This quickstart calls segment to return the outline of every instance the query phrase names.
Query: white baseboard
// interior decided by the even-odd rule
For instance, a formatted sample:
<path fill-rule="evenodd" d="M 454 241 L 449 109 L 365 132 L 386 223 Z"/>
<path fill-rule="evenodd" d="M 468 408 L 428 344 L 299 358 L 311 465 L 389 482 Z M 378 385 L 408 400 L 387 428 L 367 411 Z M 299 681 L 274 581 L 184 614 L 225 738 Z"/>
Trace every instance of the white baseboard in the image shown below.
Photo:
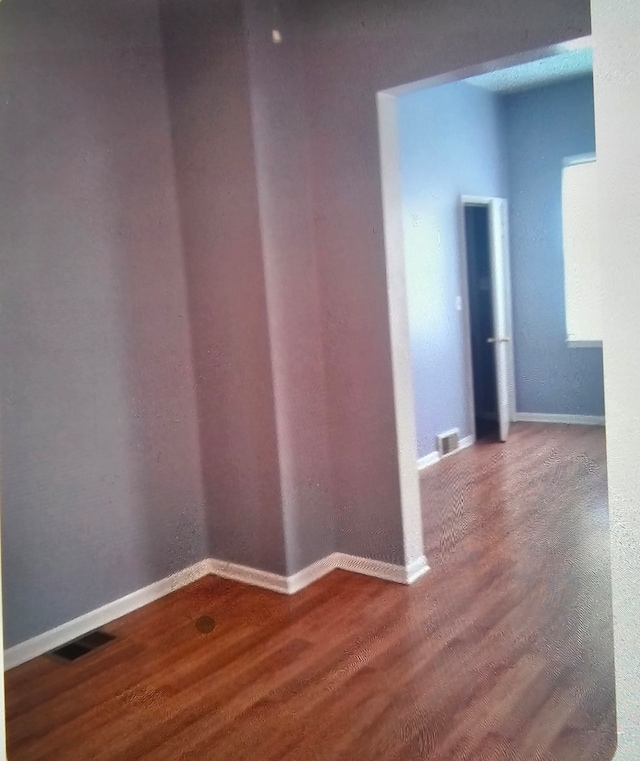
<path fill-rule="evenodd" d="M 403 584 L 410 584 L 426 573 L 429 569 L 424 555 L 406 566 L 392 564 L 377 560 L 336 552 L 319 560 L 290 576 L 280 575 L 224 561 L 210 560 L 211 573 L 222 577 L 260 587 L 284 594 L 294 594 L 332 571 L 337 569 L 353 572 Z"/>
<path fill-rule="evenodd" d="M 312 583 L 339 567 L 336 562 L 336 557 L 337 553 L 334 553 L 313 563 L 287 578 L 287 594 L 294 594 L 308 586 Z"/>
<path fill-rule="evenodd" d="M 417 467 L 419 471 L 425 470 L 432 465 L 440 461 L 441 457 L 438 451 L 433 451 L 427 455 L 423 457 L 418 459 Z"/>
<path fill-rule="evenodd" d="M 426 556 L 423 555 L 418 558 L 410 562 L 404 567 L 405 576 L 403 583 L 410 585 L 429 572 L 430 568 L 427 562 Z"/>
<path fill-rule="evenodd" d="M 335 562 L 335 553 L 313 563 L 290 576 L 281 575 L 231 562 L 214 559 L 209 559 L 209 572 L 220 577 L 267 589 L 284 594 L 294 594 L 338 567 Z"/>
<path fill-rule="evenodd" d="M 4 651 L 4 669 L 8 670 L 25 662 L 59 647 L 146 605 L 210 573 L 210 561 L 206 559 L 190 567 L 96 609 L 50 630 L 9 648 Z"/>
<path fill-rule="evenodd" d="M 537 413 L 516 412 L 514 418 L 514 422 L 527 422 L 544 423 L 567 424 L 576 424 L 605 426 L 605 416 L 572 415 Z"/>
<path fill-rule="evenodd" d="M 336 567 L 342 570 L 349 571 L 401 584 L 411 584 L 426 573 L 429 569 L 424 555 L 405 566 L 387 563 L 381 561 L 339 553 L 335 553 Z"/>
<path fill-rule="evenodd" d="M 109 623 L 209 574 L 260 587 L 284 594 L 294 594 L 335 569 L 350 571 L 402 584 L 411 584 L 429 571 L 425 556 L 421 557 L 404 566 L 336 552 L 319 560 L 290 576 L 281 575 L 217 559 L 205 559 L 190 567 L 50 630 L 9 648 L 4 651 L 4 667 L 6 671 L 65 644 Z"/>
<path fill-rule="evenodd" d="M 235 563 L 216 559 L 209 559 L 211 573 L 225 579 L 241 582 L 282 593 L 288 593 L 288 578 L 285 576 Z"/>
<path fill-rule="evenodd" d="M 475 437 L 472 435 L 468 435 L 468 436 L 461 438 L 459 442 L 459 448 L 448 454 L 442 457 L 448 457 L 454 455 L 460 451 L 467 448 L 471 447 L 475 442 Z"/>
<path fill-rule="evenodd" d="M 434 464 L 454 455 L 471 446 L 475 443 L 475 437 L 470 435 L 460 439 L 458 448 L 446 455 L 440 455 L 439 451 L 434 451 L 419 459 L 417 464 L 419 473 L 423 471 Z"/>

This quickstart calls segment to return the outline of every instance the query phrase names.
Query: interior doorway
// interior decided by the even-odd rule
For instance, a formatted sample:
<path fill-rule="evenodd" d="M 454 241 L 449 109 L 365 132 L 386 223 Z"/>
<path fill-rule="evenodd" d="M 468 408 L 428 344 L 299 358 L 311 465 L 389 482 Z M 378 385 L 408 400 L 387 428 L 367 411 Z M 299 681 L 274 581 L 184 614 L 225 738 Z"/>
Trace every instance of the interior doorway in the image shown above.
<path fill-rule="evenodd" d="M 569 340 L 564 292 L 563 213 L 560 179 L 566 158 L 594 152 L 592 63 L 590 50 L 583 44 L 544 51 L 525 62 L 510 61 L 491 72 L 470 71 L 404 85 L 378 94 L 385 242 L 389 272 L 397 273 L 390 284 L 398 287 L 399 310 L 391 305 L 397 404 L 403 410 L 412 406 L 417 472 L 490 433 L 491 423 L 502 423 L 496 439 L 506 439 L 510 422 L 604 424 L 601 347 L 575 347 Z M 490 344 L 495 370 L 494 408 L 480 410 L 476 420 L 463 238 L 465 233 L 462 199 L 484 208 L 485 233 L 508 242 L 509 253 L 500 272 L 513 297 L 513 330 L 508 325 L 510 314 L 504 313 L 504 324 L 483 336 Z M 494 226 L 491 208 L 504 214 Z M 453 444 L 441 448 L 442 439 Z M 389 261 L 397 255 L 402 264 Z"/>
<path fill-rule="evenodd" d="M 544 589 L 554 556 L 560 565 L 590 570 L 581 579 L 598 577 L 602 587 L 601 629 L 594 623 L 573 622 L 569 628 L 593 632 L 594 642 L 606 643 L 601 654 L 568 644 L 568 630 L 541 625 L 535 639 L 546 647 L 553 639 L 567 654 L 580 650 L 581 663 L 594 665 L 599 675 L 590 682 L 601 694 L 608 718 L 598 724 L 615 740 L 612 652 L 604 434 L 600 392 L 601 367 L 596 366 L 598 348 L 579 348 L 569 345 L 563 289 L 561 172 L 567 157 L 588 153 L 594 145 L 592 84 L 587 73 L 578 72 L 567 81 L 529 81 L 524 91 L 506 89 L 495 79 L 469 82 L 469 75 L 424 81 L 378 94 L 383 201 L 396 412 L 414 412 L 412 419 L 398 415 L 400 475 L 415 440 L 426 535 L 434 537 L 426 552 L 432 567 L 444 569 L 457 537 L 460 555 L 468 560 L 477 547 L 469 539 L 474 525 L 482 551 L 496 552 L 496 537 L 481 514 L 491 494 L 495 499 L 497 523 L 512 540 L 515 519 L 529 515 L 519 542 L 510 541 L 498 564 L 510 563 L 510 578 L 529 576 L 516 570 L 525 554 L 543 559 L 522 598 L 547 611 Z M 544 490 L 579 460 L 587 473 L 599 474 L 593 502 L 580 505 L 574 522 L 587 529 L 571 560 L 565 549 L 575 536 L 570 520 L 566 544 L 558 542 L 555 518 L 564 514 L 559 495 L 535 494 L 539 485 Z M 483 414 L 484 401 L 474 396 L 470 313 L 474 296 L 463 243 L 473 235 L 484 247 L 484 260 L 475 279 L 485 281 L 485 327 L 474 340 L 488 364 L 483 370 L 492 397 Z M 479 446 L 442 463 L 431 451 L 435 434 L 458 427 L 461 441 L 474 431 L 478 439 L 486 433 L 499 439 L 500 383 L 512 386 L 506 397 L 515 408 L 505 420 L 517 422 L 507 445 Z M 495 325 L 496 274 L 490 256 L 491 241 L 504 237 L 507 220 L 505 198 L 509 198 L 513 281 L 508 275 L 509 255 L 497 275 L 513 288 L 514 324 Z M 577 582 L 569 594 L 572 610 L 593 611 L 593 594 Z M 553 521 L 545 526 L 523 506 L 530 497 L 536 506 L 553 505 Z M 566 484 L 572 496 L 583 486 L 584 474 L 578 474 Z M 482 495 L 474 506 L 467 490 L 470 483 L 480 483 Z M 536 474 L 521 456 L 525 450 L 548 475 Z M 549 438 L 563 436 L 563 443 L 546 450 Z M 490 212 L 503 206 L 502 228 Z M 512 365 L 505 374 L 498 371 L 498 361 Z M 587 439 L 593 441 L 597 454 L 589 453 Z M 515 338 L 518 367 L 512 361 Z M 592 723 L 587 732 L 591 738 L 597 730 Z M 466 192 L 494 198 L 471 198 Z M 552 68 L 551 60 L 536 71 Z M 541 582 L 540 595 L 532 588 Z M 557 755 L 567 756 L 566 745 Z"/>
<path fill-rule="evenodd" d="M 512 316 L 508 236 L 507 204 L 505 199 L 462 196 L 461 200 L 463 223 L 463 261 L 466 297 L 466 326 L 470 351 L 469 397 L 473 412 L 474 439 L 506 441 L 515 406 L 514 402 Z"/>

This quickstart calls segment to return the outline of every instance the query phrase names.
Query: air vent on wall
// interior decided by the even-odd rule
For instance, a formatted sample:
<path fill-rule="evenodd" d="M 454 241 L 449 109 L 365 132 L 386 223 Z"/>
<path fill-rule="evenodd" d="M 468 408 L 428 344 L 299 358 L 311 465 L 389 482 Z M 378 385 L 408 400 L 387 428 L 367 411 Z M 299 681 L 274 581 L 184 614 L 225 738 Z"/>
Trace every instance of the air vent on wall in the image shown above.
<path fill-rule="evenodd" d="M 437 445 L 440 456 L 445 456 L 453 452 L 459 448 L 459 429 L 453 429 L 437 436 Z"/>

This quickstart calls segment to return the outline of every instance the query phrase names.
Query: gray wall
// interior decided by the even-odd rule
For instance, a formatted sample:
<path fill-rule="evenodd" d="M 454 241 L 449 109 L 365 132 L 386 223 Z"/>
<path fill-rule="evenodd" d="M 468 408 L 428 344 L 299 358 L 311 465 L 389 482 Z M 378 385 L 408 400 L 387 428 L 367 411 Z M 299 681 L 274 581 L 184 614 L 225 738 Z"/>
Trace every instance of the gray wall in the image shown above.
<path fill-rule="evenodd" d="M 435 450 L 435 434 L 457 426 L 463 436 L 470 433 L 467 400 L 464 317 L 454 309 L 455 297 L 463 291 L 459 262 L 460 242 L 459 198 L 461 194 L 509 197 L 510 217 L 517 411 L 556 414 L 604 415 L 602 350 L 567 348 L 566 337 L 561 212 L 561 170 L 564 157 L 595 151 L 592 78 L 582 77 L 564 83 L 536 88 L 521 93 L 500 96 L 462 82 L 421 90 L 398 98 L 404 241 L 419 458 Z"/>
<path fill-rule="evenodd" d="M 563 414 L 604 415 L 602 350 L 597 348 L 567 348 L 566 331 L 562 242 L 561 187 L 562 162 L 566 156 L 595 152 L 593 93 L 592 78 L 588 76 L 567 82 L 531 90 L 505 97 L 507 148 L 508 152 L 515 362 L 518 411 Z"/>
<path fill-rule="evenodd" d="M 309 179 L 309 124 L 305 107 L 303 69 L 300 64 L 304 42 L 295 32 L 296 24 L 295 6 L 290 2 L 280 2 L 280 16 L 275 16 L 269 5 L 259 0 L 245 1 L 245 29 L 253 42 L 248 49 L 253 131 L 270 336 L 286 548 L 287 571 L 292 574 L 333 551 L 335 542 L 332 511 L 331 482 L 332 475 L 327 428 L 327 404 L 321 334 L 320 298 Z M 283 44 L 273 45 L 271 29 L 277 27 L 284 39 Z"/>
<path fill-rule="evenodd" d="M 464 297 L 465 284 L 461 267 L 462 233 L 460 195 L 505 197 L 507 193 L 504 154 L 503 111 L 499 96 L 462 82 L 452 84 L 422 90 L 398 98 L 398 122 L 401 168 L 403 232 L 416 419 L 418 456 L 422 457 L 436 450 L 436 435 L 457 426 L 464 437 L 473 433 L 469 402 L 467 337 L 464 312 L 455 310 L 456 296 Z"/>
<path fill-rule="evenodd" d="M 321 350 L 318 283 L 309 189 L 308 134 L 300 57 L 300 39 L 293 34 L 295 16 L 292 4 L 283 4 L 277 20 L 262 2 L 162 2 L 165 58 L 185 244 L 198 383 L 201 438 L 212 555 L 278 573 L 293 573 L 333 551 L 334 543 L 323 356 Z M 286 44 L 274 47 L 270 32 L 275 23 L 281 30 Z"/>
<path fill-rule="evenodd" d="M 311 137 L 312 199 L 320 277 L 327 384 L 329 436 L 334 468 L 333 493 L 336 506 L 338 543 L 343 550 L 397 562 L 403 550 L 398 512 L 399 489 L 390 350 L 375 91 L 589 33 L 589 0 L 530 2 L 526 0 L 464 0 L 428 3 L 412 0 L 391 6 L 385 1 L 362 3 L 351 0 L 328 0 L 324 2 L 302 3 L 306 89 Z"/>
<path fill-rule="evenodd" d="M 248 64 L 245 43 L 245 23 L 242 5 L 234 0 L 163 0 L 161 7 L 167 81 L 193 335 L 203 474 L 211 555 L 281 574 L 286 572 L 274 389 L 263 257 Z"/>
<path fill-rule="evenodd" d="M 11 0 L 0 5 L 0 132 L 2 144 L 0 175 L 0 360 L 4 620 L 7 647 L 131 592 L 201 559 L 206 554 L 197 428 L 186 293 L 157 14 L 152 1 L 89 3 L 79 0 L 22 3 Z"/>
<path fill-rule="evenodd" d="M 278 572 L 294 567 L 326 545 L 330 522 L 317 512 L 332 504 L 338 550 L 394 562 L 404 561 L 390 354 L 375 91 L 589 32 L 588 1 L 468 0 L 431 4 L 339 1 L 283 5 L 265 19 L 251 3 L 162 0 L 162 22 L 174 158 L 172 167 L 155 6 L 145 1 L 22 3 L 6 0 L 0 6 L 3 38 L 2 165 L 2 328 L 0 382 L 3 398 L 2 430 L 5 594 L 9 645 L 135 589 L 208 553 Z M 301 302 L 284 307 L 280 302 L 302 241 L 306 242 L 299 271 L 316 282 L 303 288 L 313 318 Z M 269 22 L 284 27 L 283 61 L 264 61 L 270 70 L 259 71 Z M 300 78 L 280 109 L 262 107 L 259 100 L 279 91 L 279 73 L 293 65 Z M 302 352 L 310 358 L 300 394 L 283 403 L 285 391 L 295 386 L 295 365 Z M 313 392 L 319 427 L 301 432 Z M 198 420 L 196 415 L 186 314 L 191 319 Z M 285 327 L 295 314 L 304 314 L 308 327 L 289 335 Z M 293 451 L 313 438 L 317 463 Z M 300 222 L 278 233 L 284 207 Z M 202 516 L 198 445 L 201 455 L 207 517 Z M 296 538 L 302 550 L 285 552 L 285 534 Z M 282 204 L 267 202 L 272 188 L 284 194 Z M 306 158 L 300 129 L 309 133 Z"/>

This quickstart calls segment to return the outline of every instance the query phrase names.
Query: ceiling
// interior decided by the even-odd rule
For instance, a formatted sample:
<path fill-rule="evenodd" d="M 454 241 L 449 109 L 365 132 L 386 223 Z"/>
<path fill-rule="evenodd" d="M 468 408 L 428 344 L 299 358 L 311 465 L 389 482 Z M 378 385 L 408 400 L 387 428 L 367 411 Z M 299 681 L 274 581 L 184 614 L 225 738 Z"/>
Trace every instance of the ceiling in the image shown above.
<path fill-rule="evenodd" d="M 503 69 L 468 78 L 467 83 L 498 93 L 510 93 L 577 77 L 592 72 L 592 52 L 590 48 L 586 47 L 573 50 L 566 50 L 545 58 Z"/>

